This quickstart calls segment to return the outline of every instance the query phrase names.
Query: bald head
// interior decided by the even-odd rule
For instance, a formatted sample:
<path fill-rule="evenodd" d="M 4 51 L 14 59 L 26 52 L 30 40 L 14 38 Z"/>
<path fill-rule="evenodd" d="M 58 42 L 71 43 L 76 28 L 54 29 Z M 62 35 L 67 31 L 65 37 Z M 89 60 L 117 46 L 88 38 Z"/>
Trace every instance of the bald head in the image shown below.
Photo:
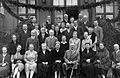
<path fill-rule="evenodd" d="M 118 44 L 114 44 L 114 49 L 115 51 L 119 50 L 119 45 Z"/>

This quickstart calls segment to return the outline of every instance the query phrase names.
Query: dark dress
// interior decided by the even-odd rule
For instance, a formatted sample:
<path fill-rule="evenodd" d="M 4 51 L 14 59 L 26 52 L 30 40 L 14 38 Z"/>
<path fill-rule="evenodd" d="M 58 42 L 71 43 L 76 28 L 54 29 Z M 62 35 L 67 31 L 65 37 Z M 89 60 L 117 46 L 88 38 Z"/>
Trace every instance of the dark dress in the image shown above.
<path fill-rule="evenodd" d="M 90 47 L 89 52 L 90 53 L 87 53 L 87 49 L 84 49 L 83 53 L 82 51 L 82 70 L 84 73 L 86 77 L 87 78 L 94 78 L 94 68 L 93 64 L 95 57 L 95 55 L 96 51 L 95 53 Z M 90 63 L 86 62 L 87 59 L 90 59 Z"/>
<path fill-rule="evenodd" d="M 57 37 L 58 41 L 61 41 L 62 33 L 61 35 L 60 30 L 57 34 L 55 30 L 55 35 L 53 36 Z"/>
<path fill-rule="evenodd" d="M 23 30 L 19 33 L 19 40 L 20 44 L 22 47 L 22 49 L 21 54 L 25 54 L 25 50 L 27 38 L 31 37 L 30 36 L 30 31 L 28 31 L 28 29 L 26 34 Z"/>
<path fill-rule="evenodd" d="M 45 55 L 41 49 L 40 52 L 38 54 L 38 63 L 37 61 L 38 65 L 37 69 L 38 73 L 38 77 L 36 78 L 51 78 L 49 77 L 50 75 L 51 69 L 50 71 L 51 67 L 51 53 L 47 50 L 45 51 Z M 48 64 L 44 64 L 41 62 L 48 62 Z"/>
<path fill-rule="evenodd" d="M 66 42 L 67 43 L 62 43 L 61 41 L 60 46 L 62 47 L 60 47 L 63 52 L 65 53 L 69 48 L 69 44 Z"/>
<path fill-rule="evenodd" d="M 64 58 L 64 52 L 63 51 L 59 49 L 58 51 L 55 49 L 54 49 L 51 51 L 52 55 L 53 68 L 54 71 L 61 71 L 62 67 L 62 63 L 64 62 L 63 56 Z M 61 62 L 60 63 L 55 61 L 60 60 Z"/>
<path fill-rule="evenodd" d="M 7 63 L 7 65 L 3 67 L 1 65 L 0 68 L 0 77 L 4 77 L 3 78 L 7 77 L 10 72 L 10 55 L 6 54 L 8 55 L 5 56 L 4 63 Z M 3 57 L 2 53 L 1 55 L 0 53 L 0 63 L 2 63 Z"/>
<path fill-rule="evenodd" d="M 71 29 L 72 33 L 72 35 L 75 30 L 77 33 L 77 38 L 81 39 L 84 33 L 84 30 L 82 29 L 83 28 L 78 26 L 76 31 L 74 27 Z"/>
<path fill-rule="evenodd" d="M 11 52 L 7 54 L 14 55 L 16 53 L 16 49 L 19 43 L 17 40 L 15 44 L 13 41 L 13 39 L 9 44 L 9 52 Z"/>

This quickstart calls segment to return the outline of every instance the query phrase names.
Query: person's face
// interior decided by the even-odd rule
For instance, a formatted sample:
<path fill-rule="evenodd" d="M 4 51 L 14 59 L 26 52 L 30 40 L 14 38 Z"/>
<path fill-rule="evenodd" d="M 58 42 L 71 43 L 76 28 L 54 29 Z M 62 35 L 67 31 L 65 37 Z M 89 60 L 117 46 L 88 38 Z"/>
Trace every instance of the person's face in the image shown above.
<path fill-rule="evenodd" d="M 70 22 L 73 23 L 74 22 L 74 18 L 70 18 Z"/>
<path fill-rule="evenodd" d="M 23 25 L 23 30 L 27 30 L 28 26 L 27 28 L 27 25 Z"/>
<path fill-rule="evenodd" d="M 16 35 L 13 35 L 12 38 L 13 41 L 16 41 L 17 37 L 16 39 Z"/>
<path fill-rule="evenodd" d="M 77 38 L 77 33 L 73 33 L 73 38 Z"/>
<path fill-rule="evenodd" d="M 54 31 L 55 27 L 55 26 L 53 25 L 51 26 Z"/>
<path fill-rule="evenodd" d="M 7 49 L 8 48 L 4 47 L 2 49 L 3 54 L 6 54 L 7 53 Z"/>
<path fill-rule="evenodd" d="M 67 14 L 65 17 L 64 15 L 64 19 L 68 19 L 68 18 Z"/>
<path fill-rule="evenodd" d="M 94 21 L 94 26 L 98 26 L 98 22 L 96 21 Z"/>
<path fill-rule="evenodd" d="M 99 45 L 100 49 L 103 49 L 105 47 L 103 46 L 105 45 L 101 44 Z"/>
<path fill-rule="evenodd" d="M 35 29 L 38 29 L 40 27 L 37 25 L 35 25 Z"/>
<path fill-rule="evenodd" d="M 116 51 L 119 50 L 119 46 L 114 46 L 114 50 Z"/>
<path fill-rule="evenodd" d="M 60 48 L 60 44 L 56 44 L 55 46 L 57 50 L 58 49 Z"/>
<path fill-rule="evenodd" d="M 61 23 L 61 27 L 64 28 L 65 28 L 65 23 Z"/>
<path fill-rule="evenodd" d="M 85 47 L 87 49 L 91 48 L 90 47 L 90 44 L 86 44 Z"/>
<path fill-rule="evenodd" d="M 35 36 L 35 32 L 32 31 L 31 34 L 31 36 Z"/>
<path fill-rule="evenodd" d="M 59 31 L 59 27 L 57 25 L 55 28 L 55 31 L 59 32 L 57 31 Z"/>
<path fill-rule="evenodd" d="M 69 29 L 70 27 L 70 25 L 66 25 L 66 28 Z"/>
<path fill-rule="evenodd" d="M 88 35 L 88 33 L 86 31 L 84 34 L 84 38 L 87 39 Z"/>
<path fill-rule="evenodd" d="M 74 21 L 74 26 L 78 26 L 78 25 L 77 21 Z"/>
<path fill-rule="evenodd" d="M 66 36 L 62 36 L 62 41 L 66 41 Z"/>
<path fill-rule="evenodd" d="M 83 21 L 85 22 L 89 19 L 87 17 L 83 17 Z"/>
<path fill-rule="evenodd" d="M 29 45 L 29 50 L 32 50 L 30 51 L 34 50 L 34 46 L 33 45 Z"/>
<path fill-rule="evenodd" d="M 49 32 L 50 37 L 51 36 L 54 36 L 54 32 L 52 31 L 53 32 Z"/>
<path fill-rule="evenodd" d="M 77 17 L 80 19 L 84 18 L 83 17 L 83 15 L 81 14 Z"/>
<path fill-rule="evenodd" d="M 88 28 L 89 33 L 91 34 L 92 33 L 94 29 L 90 27 L 91 28 Z"/>
<path fill-rule="evenodd" d="M 21 46 L 19 44 L 17 47 L 17 52 L 20 52 L 21 50 Z"/>
<path fill-rule="evenodd" d="M 42 46 L 42 50 L 46 50 L 46 46 Z"/>

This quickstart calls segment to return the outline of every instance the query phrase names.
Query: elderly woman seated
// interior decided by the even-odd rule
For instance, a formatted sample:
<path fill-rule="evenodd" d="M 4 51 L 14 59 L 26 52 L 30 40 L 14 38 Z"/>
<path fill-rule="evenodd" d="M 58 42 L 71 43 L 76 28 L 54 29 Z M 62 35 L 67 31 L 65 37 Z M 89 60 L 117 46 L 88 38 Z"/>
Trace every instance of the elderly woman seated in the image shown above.
<path fill-rule="evenodd" d="M 24 59 L 23 55 L 20 54 L 21 48 L 22 48 L 21 45 L 18 45 L 16 50 L 17 50 L 14 56 L 13 54 L 11 57 L 12 67 L 12 77 L 15 78 L 17 74 L 17 78 L 20 78 L 20 72 L 24 69 L 24 65 L 23 62 L 24 64 Z"/>
<path fill-rule="evenodd" d="M 8 77 L 8 76 L 10 72 L 10 55 L 7 54 L 7 47 L 3 47 L 2 50 L 2 54 L 0 54 L 0 77 L 4 78 Z"/>
<path fill-rule="evenodd" d="M 82 69 L 86 77 L 84 78 L 94 78 L 94 67 L 93 63 L 95 58 L 95 53 L 97 52 L 94 52 L 90 46 L 90 43 L 86 43 L 85 46 L 85 48 L 82 53 L 82 59 L 81 57 L 82 61 Z"/>
<path fill-rule="evenodd" d="M 103 43 L 100 43 L 99 45 L 99 49 L 97 53 L 96 54 L 96 59 L 94 63 L 95 63 L 95 69 L 96 77 L 98 78 L 102 76 L 102 78 L 105 78 L 107 74 L 107 72 L 111 64 L 111 62 L 109 56 L 109 52 L 105 47 Z"/>
<path fill-rule="evenodd" d="M 120 76 L 120 51 L 119 46 L 120 45 L 116 44 L 114 46 L 114 53 L 113 51 L 111 59 L 112 61 L 112 67 L 114 78 L 119 78 Z"/>
<path fill-rule="evenodd" d="M 67 78 L 72 78 L 73 72 L 73 70 L 77 69 L 78 65 L 78 63 L 80 60 L 80 56 L 79 52 L 75 49 L 75 46 L 72 42 L 70 45 L 70 49 L 66 51 L 64 57 L 65 63 L 63 65 L 63 72 L 66 77 L 67 75 Z M 70 69 L 72 69 L 70 75 L 68 75 L 70 74 L 66 72 Z"/>
<path fill-rule="evenodd" d="M 24 59 L 26 63 L 25 66 L 26 78 L 29 78 L 29 74 L 30 74 L 30 78 L 33 78 L 34 73 L 36 70 L 37 63 L 36 65 L 37 60 L 37 56 L 38 56 L 36 51 L 34 49 L 34 45 L 33 44 L 29 44 L 29 50 L 25 52 Z"/>

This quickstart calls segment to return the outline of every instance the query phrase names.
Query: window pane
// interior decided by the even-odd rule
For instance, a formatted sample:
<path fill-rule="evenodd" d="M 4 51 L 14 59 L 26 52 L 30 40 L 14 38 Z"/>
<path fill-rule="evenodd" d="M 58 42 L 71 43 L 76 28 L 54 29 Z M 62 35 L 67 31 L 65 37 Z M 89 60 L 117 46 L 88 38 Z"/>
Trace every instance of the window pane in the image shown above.
<path fill-rule="evenodd" d="M 26 0 L 19 0 L 20 3 L 26 3 Z"/>
<path fill-rule="evenodd" d="M 71 0 L 71 4 L 74 5 L 78 5 L 78 0 Z"/>
<path fill-rule="evenodd" d="M 35 0 L 28 0 L 28 4 L 35 4 Z"/>
<path fill-rule="evenodd" d="M 97 6 L 96 9 L 96 13 L 104 13 L 104 7 L 102 6 Z"/>
<path fill-rule="evenodd" d="M 64 0 L 53 0 L 53 5 L 56 6 L 64 6 Z"/>
<path fill-rule="evenodd" d="M 96 0 L 96 2 L 100 2 L 104 0 Z"/>
<path fill-rule="evenodd" d="M 109 13 L 113 13 L 113 3 L 109 4 L 106 4 L 106 12 Z"/>
<path fill-rule="evenodd" d="M 72 0 L 66 0 L 66 5 L 68 6 L 72 5 Z"/>
<path fill-rule="evenodd" d="M 26 8 L 24 7 L 19 7 L 19 14 L 26 14 Z"/>
<path fill-rule="evenodd" d="M 106 18 L 113 19 L 113 15 L 106 15 Z"/>
<path fill-rule="evenodd" d="M 35 9 L 30 8 L 29 10 L 28 8 L 28 13 L 35 14 Z"/>

